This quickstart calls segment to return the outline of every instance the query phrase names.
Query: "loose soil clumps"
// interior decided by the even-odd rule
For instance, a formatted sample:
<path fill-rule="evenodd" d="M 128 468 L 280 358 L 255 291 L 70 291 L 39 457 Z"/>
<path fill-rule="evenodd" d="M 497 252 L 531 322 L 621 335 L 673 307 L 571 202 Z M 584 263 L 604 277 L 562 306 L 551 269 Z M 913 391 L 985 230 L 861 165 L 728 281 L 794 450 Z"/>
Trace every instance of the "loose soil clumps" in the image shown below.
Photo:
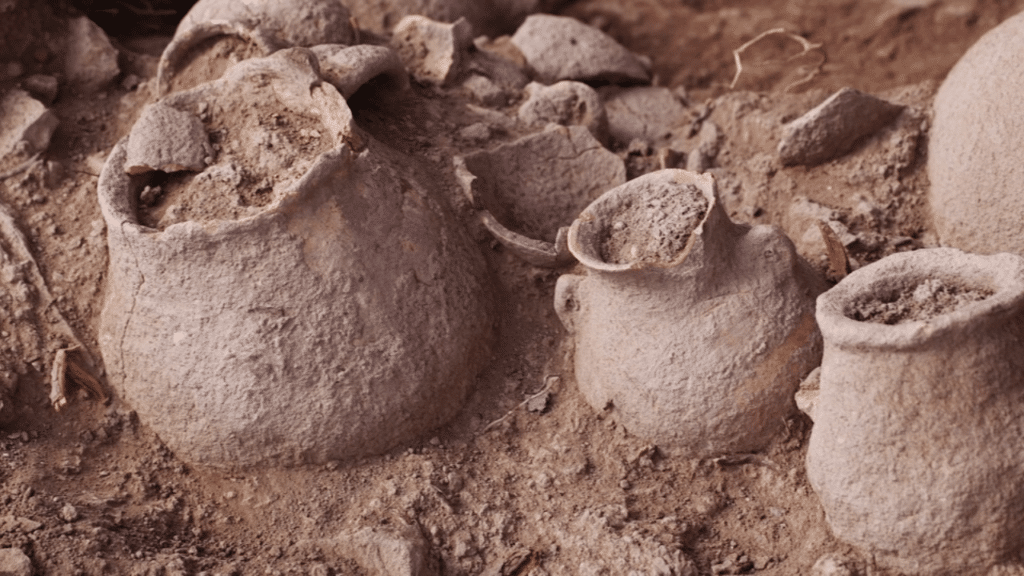
<path fill-rule="evenodd" d="M 906 322 L 923 321 L 954 311 L 969 303 L 983 300 L 993 294 L 992 290 L 984 288 L 971 288 L 945 282 L 939 278 L 925 280 L 915 286 L 909 287 L 893 295 L 895 300 L 880 299 L 868 300 L 857 304 L 850 312 L 850 317 L 859 321 L 879 323 L 892 325 Z"/>
<path fill-rule="evenodd" d="M 631 201 L 624 204 L 612 218 L 611 226 L 606 231 L 600 246 L 601 255 L 606 262 L 620 264 L 634 262 L 654 263 L 658 262 L 665 263 L 673 261 L 685 249 L 693 232 L 702 221 L 708 210 L 708 201 L 697 187 L 691 184 L 686 184 L 668 194 L 658 194 L 669 189 L 647 187 Z"/>

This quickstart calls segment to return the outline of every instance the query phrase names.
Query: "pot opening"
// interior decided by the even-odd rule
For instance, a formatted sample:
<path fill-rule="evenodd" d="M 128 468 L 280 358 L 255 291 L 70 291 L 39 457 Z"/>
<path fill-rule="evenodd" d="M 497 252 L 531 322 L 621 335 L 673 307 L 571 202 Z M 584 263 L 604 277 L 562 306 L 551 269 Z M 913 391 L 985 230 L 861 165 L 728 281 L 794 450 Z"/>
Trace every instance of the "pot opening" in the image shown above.
<path fill-rule="evenodd" d="M 699 188 L 691 183 L 677 186 L 647 186 L 636 195 L 624 199 L 621 205 L 603 220 L 603 229 L 598 233 L 600 256 L 605 262 L 615 264 L 640 263 L 666 263 L 674 261 L 686 248 L 691 236 L 706 216 L 708 209 L 708 200 Z"/>
<path fill-rule="evenodd" d="M 201 119 L 214 151 L 201 172 L 151 172 L 147 185 L 139 190 L 138 218 L 143 225 L 162 230 L 173 224 L 184 221 L 208 222 L 218 220 L 235 220 L 256 215 L 266 206 L 281 198 L 309 169 L 320 155 L 334 147 L 333 138 L 319 119 L 293 112 L 279 102 L 270 90 L 240 91 L 223 94 L 215 100 L 194 104 L 192 112 Z"/>
<path fill-rule="evenodd" d="M 972 286 L 962 282 L 936 278 L 929 278 L 919 282 L 897 286 L 881 294 L 872 294 L 856 301 L 844 312 L 847 317 L 859 321 L 892 325 L 927 320 L 950 313 L 968 304 L 986 299 L 994 294 L 995 290 L 981 286 Z"/>

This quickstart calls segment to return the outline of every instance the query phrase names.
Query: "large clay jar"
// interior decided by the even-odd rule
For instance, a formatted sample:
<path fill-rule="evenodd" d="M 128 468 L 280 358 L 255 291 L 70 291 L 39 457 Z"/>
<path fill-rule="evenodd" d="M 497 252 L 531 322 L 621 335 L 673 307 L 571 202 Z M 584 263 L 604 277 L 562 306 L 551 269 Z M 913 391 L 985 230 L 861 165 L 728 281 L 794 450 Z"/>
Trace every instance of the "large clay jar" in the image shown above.
<path fill-rule="evenodd" d="M 1024 63 L 1020 56 L 1024 51 L 1024 14 L 1017 14 L 988 32 L 970 48 L 948 74 L 934 100 L 934 119 L 929 138 L 927 169 L 931 185 L 929 199 L 937 233 L 943 245 L 981 254 L 1008 252 L 1024 255 L 1024 148 L 1021 143 L 1024 138 Z"/>
<path fill-rule="evenodd" d="M 563 275 L 556 284 L 555 308 L 575 342 L 575 376 L 588 403 L 598 411 L 610 410 L 629 431 L 675 454 L 696 457 L 760 450 L 769 443 L 795 409 L 793 396 L 802 378 L 818 364 L 822 344 L 813 317 L 814 298 L 825 288 L 777 227 L 733 224 L 720 206 L 713 177 L 680 170 L 663 170 L 640 177 L 607 192 L 583 211 L 569 229 L 568 247 L 587 270 L 586 276 Z M 674 244 L 669 251 L 632 250 L 616 239 L 626 235 L 641 246 Z M 628 215 L 635 209 L 647 210 L 631 219 Z"/>
<path fill-rule="evenodd" d="M 211 97 L 210 111 L 219 106 L 216 94 L 269 90 L 282 105 L 280 114 L 259 108 L 271 123 L 289 107 L 310 116 L 323 138 L 336 138 L 334 147 L 314 158 L 311 167 L 273 202 L 235 219 L 175 222 L 160 230 L 140 223 L 139 196 L 149 174 L 126 175 L 126 140 L 115 146 L 99 178 L 99 201 L 107 227 L 110 262 L 99 340 L 110 383 L 172 450 L 185 460 L 223 467 L 326 462 L 382 452 L 444 423 L 459 410 L 488 351 L 490 328 L 483 258 L 447 207 L 430 174 L 413 160 L 365 138 L 347 138 L 368 143 L 361 151 L 344 141 L 345 117 L 351 117 L 343 99 L 330 85 L 309 80 L 309 65 L 289 74 L 286 59 L 275 56 L 265 61 L 247 60 L 214 84 L 165 98 L 164 105 L 193 109 L 196 94 Z M 301 64 L 302 49 L 294 49 L 293 60 Z"/>
<path fill-rule="evenodd" d="M 1024 544 L 1024 258 L 1008 254 L 981 256 L 944 248 L 892 255 L 853 273 L 818 299 L 817 316 L 825 346 L 820 378 L 820 393 L 807 458 L 807 476 L 821 500 L 834 535 L 872 554 L 878 564 L 907 574 L 948 575 L 985 574 L 991 566 L 1012 558 Z M 926 308 L 945 299 L 953 302 L 930 317 L 888 318 L 891 324 L 860 320 L 866 310 L 880 307 L 896 314 Z"/>

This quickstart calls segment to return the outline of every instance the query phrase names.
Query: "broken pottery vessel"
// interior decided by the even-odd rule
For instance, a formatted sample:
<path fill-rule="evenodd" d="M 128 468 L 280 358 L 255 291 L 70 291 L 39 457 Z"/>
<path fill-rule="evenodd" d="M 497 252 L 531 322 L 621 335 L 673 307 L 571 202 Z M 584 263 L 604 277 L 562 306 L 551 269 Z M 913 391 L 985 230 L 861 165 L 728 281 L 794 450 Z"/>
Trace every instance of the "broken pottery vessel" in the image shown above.
<path fill-rule="evenodd" d="M 318 0 L 199 0 L 180 21 L 171 41 L 162 53 L 158 68 L 157 84 L 158 96 L 177 89 L 185 89 L 216 78 L 231 64 L 250 57 L 266 56 L 279 49 L 297 46 L 308 47 L 324 44 L 357 44 L 357 33 L 352 24 L 351 14 L 342 2 Z M 171 86 L 180 75 L 184 86 Z M 218 47 L 218 40 L 231 39 Z"/>
<path fill-rule="evenodd" d="M 177 221 L 159 229 L 140 224 L 140 193 L 158 173 L 126 174 L 128 140 L 121 140 L 110 155 L 99 180 L 99 202 L 107 225 L 110 262 L 99 340 L 111 385 L 178 456 L 187 461 L 223 467 L 317 463 L 379 453 L 441 425 L 459 410 L 480 365 L 486 359 L 491 326 L 482 256 L 432 185 L 437 180 L 422 165 L 366 137 L 355 136 L 346 102 L 333 86 L 314 77 L 315 57 L 306 49 L 294 48 L 236 65 L 218 81 L 164 98 L 160 104 L 190 111 L 206 101 L 212 114 L 228 94 L 270 92 L 246 117 L 262 113 L 277 130 L 274 119 L 302 113 L 332 145 L 314 158 L 298 180 L 274 190 L 275 198 L 265 206 L 251 206 L 238 218 Z"/>
<path fill-rule="evenodd" d="M 892 255 L 854 272 L 817 300 L 817 319 L 824 338 L 819 395 L 807 457 L 807 473 L 835 536 L 870 553 L 879 565 L 910 575 L 983 575 L 992 566 L 1009 560 L 1024 547 L 1024 266 L 1024 258 L 1008 254 L 979 256 L 946 247 Z M 934 305 L 938 298 L 935 286 L 944 286 L 945 295 L 958 294 L 961 301 L 934 316 L 888 324 L 858 320 L 867 305 L 900 308 L 899 295 L 909 293 L 915 306 Z"/>
<path fill-rule="evenodd" d="M 713 177 L 670 168 L 642 176 L 608 192 L 583 211 L 568 233 L 569 249 L 587 269 L 587 275 L 562 275 L 555 286 L 555 309 L 575 341 L 575 377 L 586 399 L 597 411 L 609 410 L 633 433 L 681 456 L 700 457 L 759 450 L 769 443 L 795 409 L 793 395 L 802 378 L 819 363 L 821 342 L 814 320 L 814 299 L 825 287 L 778 227 L 738 225 L 730 220 L 720 205 Z M 619 250 L 626 258 L 615 258 L 607 247 L 629 232 L 639 246 L 662 234 L 674 247 L 657 258 L 649 258 L 650 250 Z M 637 207 L 649 210 L 631 222 L 622 215 Z M 679 226 L 683 213 L 691 223 Z M 691 210 L 698 203 L 704 211 Z"/>

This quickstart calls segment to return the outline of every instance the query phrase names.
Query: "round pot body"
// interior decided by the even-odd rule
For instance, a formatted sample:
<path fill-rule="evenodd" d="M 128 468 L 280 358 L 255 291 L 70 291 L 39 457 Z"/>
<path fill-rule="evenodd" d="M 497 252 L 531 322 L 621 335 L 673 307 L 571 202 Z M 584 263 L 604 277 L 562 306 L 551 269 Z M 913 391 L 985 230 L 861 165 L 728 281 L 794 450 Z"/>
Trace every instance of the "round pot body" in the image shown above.
<path fill-rule="evenodd" d="M 1011 558 L 1024 544 L 1024 322 L 1024 258 L 1008 254 L 983 256 L 942 248 L 893 255 L 854 272 L 818 299 L 816 315 L 825 344 L 820 380 L 820 393 L 807 458 L 808 479 L 821 500 L 834 535 L 873 555 L 878 564 L 907 574 L 950 575 L 985 574 L 991 566 Z M 991 292 L 989 296 L 931 318 L 890 325 L 855 320 L 854 310 L 867 300 L 891 301 L 895 294 L 936 278 L 947 285 Z"/>
<path fill-rule="evenodd" d="M 946 77 L 934 100 L 934 119 L 929 138 L 927 169 L 931 184 L 929 198 L 937 232 L 944 245 L 982 254 L 1009 252 L 1024 255 L 1024 226 L 1020 217 L 1024 210 L 1024 148 L 1019 144 L 1024 138 L 1024 101 L 1020 96 L 1024 88 L 1024 66 L 1019 55 L 1024 51 L 1024 13 L 1008 19 L 982 36 L 962 57 Z"/>
<path fill-rule="evenodd" d="M 124 173 L 125 140 L 113 150 L 99 180 L 99 199 L 108 232 L 110 266 L 99 340 L 111 384 L 173 451 L 188 461 L 226 467 L 330 461 L 379 453 L 441 425 L 458 411 L 487 352 L 491 324 L 485 298 L 483 260 L 457 221 L 422 183 L 430 179 L 414 170 L 415 162 L 374 142 L 360 154 L 345 145 L 322 155 L 290 192 L 258 214 L 242 220 L 176 223 L 161 231 L 139 225 L 135 207 L 142 182 Z"/>
<path fill-rule="evenodd" d="M 629 431 L 675 454 L 700 457 L 765 448 L 795 409 L 793 396 L 802 378 L 818 364 L 822 345 L 813 318 L 814 299 L 824 287 L 778 228 L 765 226 L 749 227 L 732 223 L 719 205 L 713 177 L 680 170 L 662 170 L 636 179 L 605 193 L 582 213 L 569 230 L 569 249 L 587 269 L 587 275 L 563 275 L 556 284 L 555 309 L 575 340 L 575 370 L 577 382 L 588 403 L 598 411 L 610 410 Z M 688 184 L 696 186 L 707 201 L 707 211 L 682 250 L 671 262 L 610 263 L 603 260 L 598 244 L 608 235 L 619 208 L 655 194 L 666 198 Z"/>

